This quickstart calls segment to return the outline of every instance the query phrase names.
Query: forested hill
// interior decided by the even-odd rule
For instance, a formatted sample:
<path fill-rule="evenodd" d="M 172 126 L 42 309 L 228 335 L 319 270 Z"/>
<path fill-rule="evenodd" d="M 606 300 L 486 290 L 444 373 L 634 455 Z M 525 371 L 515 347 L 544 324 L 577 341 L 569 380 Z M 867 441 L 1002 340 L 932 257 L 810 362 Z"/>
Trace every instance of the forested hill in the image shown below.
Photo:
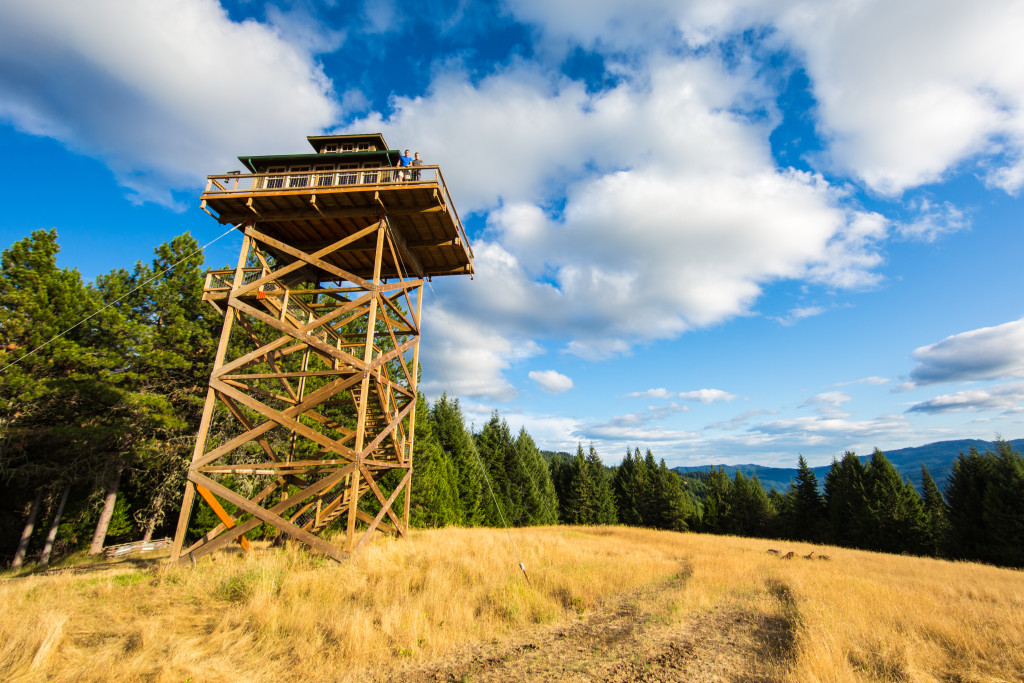
<path fill-rule="evenodd" d="M 920 446 L 887 451 L 882 450 L 902 476 L 908 478 L 917 490 L 921 491 L 921 464 L 925 465 L 936 482 L 945 482 L 952 469 L 953 463 L 960 453 L 966 453 L 973 446 L 980 452 L 995 449 L 995 442 L 976 439 L 962 439 L 936 442 Z M 732 477 L 739 471 L 748 477 L 756 474 L 766 490 L 773 487 L 783 492 L 797 475 L 797 468 L 778 468 L 752 464 L 737 465 L 704 465 L 672 468 L 678 473 L 707 472 L 713 467 L 721 467 Z M 821 487 L 831 465 L 823 465 L 812 469 Z M 1008 441 L 1019 452 L 1024 446 L 1024 438 Z M 859 454 L 861 461 L 866 463 L 871 454 Z"/>

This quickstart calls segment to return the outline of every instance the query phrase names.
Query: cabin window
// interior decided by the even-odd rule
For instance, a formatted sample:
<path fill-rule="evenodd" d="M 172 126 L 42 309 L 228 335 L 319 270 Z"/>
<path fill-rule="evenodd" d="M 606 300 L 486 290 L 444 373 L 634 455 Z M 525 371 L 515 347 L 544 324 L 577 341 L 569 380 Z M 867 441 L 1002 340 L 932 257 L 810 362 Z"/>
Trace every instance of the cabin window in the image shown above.
<path fill-rule="evenodd" d="M 371 151 L 371 145 L 368 143 L 359 143 L 357 146 L 357 150 L 360 151 Z"/>
<path fill-rule="evenodd" d="M 371 170 L 364 170 L 362 174 L 362 183 L 377 183 L 380 166 L 379 163 L 368 162 L 363 164 L 363 169 L 373 169 Z"/>
<path fill-rule="evenodd" d="M 268 176 L 265 181 L 265 189 L 273 189 L 282 188 L 284 185 L 284 177 L 279 175 L 277 176 Z M 266 173 L 282 173 L 286 170 L 285 167 L 269 167 Z"/>
<path fill-rule="evenodd" d="M 309 166 L 298 166 L 290 168 L 290 173 L 288 186 L 291 188 L 304 187 L 308 186 L 310 182 L 310 178 L 309 174 L 310 168 Z"/>
<path fill-rule="evenodd" d="M 357 172 L 350 170 L 359 168 L 357 164 L 343 164 L 338 165 L 337 184 L 340 185 L 352 185 L 357 184 Z"/>
<path fill-rule="evenodd" d="M 355 147 L 354 143 L 342 143 L 340 147 L 342 152 L 350 152 L 355 151 Z"/>
<path fill-rule="evenodd" d="M 321 151 L 323 153 L 336 153 L 340 150 L 337 144 L 326 144 Z"/>
<path fill-rule="evenodd" d="M 319 165 L 314 167 L 316 178 L 316 185 L 321 187 L 334 185 L 334 179 L 333 166 L 327 165 Z"/>

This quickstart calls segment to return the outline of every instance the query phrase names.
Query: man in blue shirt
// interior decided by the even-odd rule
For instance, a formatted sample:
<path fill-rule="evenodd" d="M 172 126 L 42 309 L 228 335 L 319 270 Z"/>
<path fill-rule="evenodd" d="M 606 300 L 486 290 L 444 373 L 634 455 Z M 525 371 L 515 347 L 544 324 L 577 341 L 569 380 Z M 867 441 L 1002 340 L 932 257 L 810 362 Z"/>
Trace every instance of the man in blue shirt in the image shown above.
<path fill-rule="evenodd" d="M 399 159 L 399 167 L 409 167 L 412 163 L 412 159 L 410 156 L 410 150 L 406 149 L 404 153 Z M 398 171 L 398 180 L 406 180 L 406 171 Z"/>

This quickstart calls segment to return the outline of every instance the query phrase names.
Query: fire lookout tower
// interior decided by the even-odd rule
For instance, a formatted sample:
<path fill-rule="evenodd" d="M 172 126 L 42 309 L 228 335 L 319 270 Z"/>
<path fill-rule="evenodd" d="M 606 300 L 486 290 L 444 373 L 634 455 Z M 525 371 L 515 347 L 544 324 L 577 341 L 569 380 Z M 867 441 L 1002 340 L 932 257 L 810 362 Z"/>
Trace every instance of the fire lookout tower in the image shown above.
<path fill-rule="evenodd" d="M 400 152 L 388 149 L 381 134 L 309 136 L 314 153 L 239 158 L 250 172 L 212 175 L 202 196 L 202 208 L 223 224 L 234 224 L 244 237 L 236 269 L 208 272 L 203 295 L 224 317 L 170 560 L 193 560 L 235 541 L 248 548 L 244 533 L 264 523 L 339 561 L 349 557 L 378 531 L 403 536 L 408 533 L 423 287 L 428 277 L 473 274 L 473 253 L 438 166 L 398 167 Z M 184 542 L 197 492 L 220 522 L 187 548 Z M 332 523 L 345 530 L 343 548 L 319 536 Z"/>

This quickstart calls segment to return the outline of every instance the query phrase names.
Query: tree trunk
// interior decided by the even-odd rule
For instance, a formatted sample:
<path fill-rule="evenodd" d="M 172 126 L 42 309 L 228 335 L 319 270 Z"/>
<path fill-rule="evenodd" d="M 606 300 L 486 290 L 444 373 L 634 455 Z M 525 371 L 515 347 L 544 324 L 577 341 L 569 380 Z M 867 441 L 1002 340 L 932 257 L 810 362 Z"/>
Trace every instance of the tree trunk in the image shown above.
<path fill-rule="evenodd" d="M 151 540 L 158 520 L 161 514 L 161 510 L 164 498 L 163 492 L 158 494 L 154 504 L 155 511 L 148 521 L 145 530 L 143 541 L 147 542 Z"/>
<path fill-rule="evenodd" d="M 113 514 L 123 466 L 119 465 L 112 474 L 108 482 L 103 508 L 100 515 L 89 552 L 89 555 L 97 555 L 102 552 L 107 530 Z"/>
<path fill-rule="evenodd" d="M 12 570 L 20 569 L 23 563 L 27 549 L 41 505 L 43 492 L 40 488 L 36 493 L 35 497 L 31 506 L 27 521 L 22 534 L 17 551 L 11 565 Z"/>
<path fill-rule="evenodd" d="M 63 513 L 69 494 L 71 486 L 68 483 L 65 487 L 57 508 L 42 551 L 40 559 L 40 565 L 44 567 L 48 566 L 51 553 Z"/>

